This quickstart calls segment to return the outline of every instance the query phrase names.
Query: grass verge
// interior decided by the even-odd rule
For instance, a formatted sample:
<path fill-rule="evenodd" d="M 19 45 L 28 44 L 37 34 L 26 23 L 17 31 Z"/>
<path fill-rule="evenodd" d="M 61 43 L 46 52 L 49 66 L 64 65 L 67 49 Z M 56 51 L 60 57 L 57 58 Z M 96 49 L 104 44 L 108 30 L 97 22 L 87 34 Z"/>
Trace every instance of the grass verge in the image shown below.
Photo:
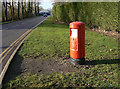
<path fill-rule="evenodd" d="M 4 87 L 9 88 L 7 87 L 14 88 L 28 88 L 26 87 L 32 88 L 39 87 L 37 88 L 44 87 L 54 88 L 67 87 L 102 87 L 120 87 L 119 85 L 118 72 L 118 61 L 119 63 L 118 56 L 118 43 L 116 39 L 106 36 L 102 34 L 97 34 L 99 33 L 89 31 L 85 31 L 85 52 L 86 56 L 85 56 L 87 63 L 88 61 L 88 66 L 93 66 L 91 67 L 84 67 L 79 70 L 79 71 L 65 73 L 61 73 L 41 74 L 33 74 L 29 73 L 24 76 L 18 76 L 16 77 L 12 80 L 8 81 L 8 83 L 4 84 Z M 49 17 L 49 18 L 36 28 L 27 38 L 24 42 L 17 54 L 18 55 L 24 58 L 25 61 L 28 58 L 32 58 L 33 60 L 37 58 L 39 59 L 50 60 L 48 59 L 70 58 L 69 49 L 69 27 L 65 25 L 57 24 L 53 22 L 52 21 L 52 17 Z M 80 65 L 82 66 L 80 67 L 84 66 L 86 65 Z"/>

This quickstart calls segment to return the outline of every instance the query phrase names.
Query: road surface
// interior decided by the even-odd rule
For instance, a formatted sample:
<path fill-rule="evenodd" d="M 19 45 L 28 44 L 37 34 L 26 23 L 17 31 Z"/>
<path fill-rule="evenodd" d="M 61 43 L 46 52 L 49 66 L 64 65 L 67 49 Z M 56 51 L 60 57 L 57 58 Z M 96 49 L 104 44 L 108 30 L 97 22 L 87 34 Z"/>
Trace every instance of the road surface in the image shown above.
<path fill-rule="evenodd" d="M 3 24 L 2 26 L 2 30 L 1 29 L 0 31 L 2 31 L 2 36 L 2 40 L 0 40 L 0 44 L 2 41 L 2 45 L 0 45 L 0 50 L 2 50 L 2 53 L 0 53 L 0 85 L 1 83 L 5 73 L 6 72 L 11 60 L 12 60 L 13 57 L 20 46 L 29 33 L 31 33 L 33 29 L 45 20 L 46 18 L 42 16 L 38 16 L 40 17 L 35 17 L 26 19 L 19 21 L 14 22 L 6 24 Z"/>
<path fill-rule="evenodd" d="M 33 27 L 45 19 L 45 17 L 40 16 L 38 17 L 30 18 L 23 20 L 14 22 L 7 24 L 3 24 L 2 27 L 2 47 L 0 47 L 2 50 L 3 51 L 8 47 L 9 47 L 12 42 L 13 42 L 25 32 L 29 29 L 33 28 Z"/>

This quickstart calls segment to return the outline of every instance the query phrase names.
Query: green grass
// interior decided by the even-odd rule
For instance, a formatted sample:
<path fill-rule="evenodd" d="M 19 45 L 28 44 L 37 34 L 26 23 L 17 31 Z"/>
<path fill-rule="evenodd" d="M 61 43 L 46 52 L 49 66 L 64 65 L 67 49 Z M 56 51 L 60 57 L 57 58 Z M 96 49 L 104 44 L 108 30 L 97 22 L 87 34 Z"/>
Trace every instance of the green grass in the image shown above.
<path fill-rule="evenodd" d="M 69 31 L 68 26 L 57 24 L 52 24 L 50 23 L 52 22 L 47 20 L 33 31 L 32 34 L 31 33 L 23 44 L 23 47 L 22 45 L 20 52 L 19 50 L 19 54 L 23 56 L 24 57 L 38 57 L 38 56 L 46 58 L 62 57 L 65 57 L 63 56 L 69 57 Z"/>
<path fill-rule="evenodd" d="M 88 60 L 90 64 L 91 61 L 92 68 L 91 66 L 88 70 L 86 67 L 84 67 L 79 71 L 78 71 L 71 73 L 59 73 L 61 74 L 55 73 L 50 74 L 52 75 L 44 74 L 39 75 L 35 74 L 35 75 L 30 74 L 30 73 L 25 76 L 22 77 L 18 76 L 13 80 L 9 81 L 10 82 L 6 85 L 12 88 L 17 87 L 49 87 L 53 89 L 58 87 L 102 87 L 120 87 L 118 84 L 119 84 L 118 73 L 118 63 L 117 65 L 118 59 L 118 43 L 116 39 L 106 36 L 102 35 L 104 34 L 99 34 L 95 32 L 87 31 L 86 29 L 85 34 L 85 57 L 87 62 Z M 52 23 L 51 17 L 45 21 L 30 34 L 24 42 L 22 46 L 17 54 L 25 58 L 33 57 L 34 58 L 38 57 L 41 59 L 46 59 L 53 58 L 53 59 L 62 57 L 69 58 L 70 56 L 69 51 L 70 53 L 69 46 L 69 27 L 64 25 Z M 81 65 L 84 66 L 86 65 Z"/>
<path fill-rule="evenodd" d="M 15 21 L 8 21 L 6 22 L 1 22 L 0 24 L 5 24 L 10 23 Z"/>

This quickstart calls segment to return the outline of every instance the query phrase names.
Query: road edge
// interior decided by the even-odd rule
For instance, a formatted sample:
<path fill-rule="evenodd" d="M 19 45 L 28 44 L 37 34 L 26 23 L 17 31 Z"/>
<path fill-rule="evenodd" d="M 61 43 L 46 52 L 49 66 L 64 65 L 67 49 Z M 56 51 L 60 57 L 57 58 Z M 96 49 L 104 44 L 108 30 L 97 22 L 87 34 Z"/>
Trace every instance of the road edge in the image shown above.
<path fill-rule="evenodd" d="M 28 29 L 32 31 L 21 41 L 21 42 L 16 48 L 8 60 L 8 61 L 5 66 L 0 76 L 0 89 L 2 88 L 2 81 L 7 70 L 12 59 L 16 53 L 17 51 L 20 47 L 24 41 L 33 30 L 37 27 L 48 18 L 49 17 L 46 18 L 42 21 L 30 29 Z M 27 32 L 27 31 L 26 30 L 26 32 Z M 24 34 L 24 33 L 23 32 L 23 34 Z"/>

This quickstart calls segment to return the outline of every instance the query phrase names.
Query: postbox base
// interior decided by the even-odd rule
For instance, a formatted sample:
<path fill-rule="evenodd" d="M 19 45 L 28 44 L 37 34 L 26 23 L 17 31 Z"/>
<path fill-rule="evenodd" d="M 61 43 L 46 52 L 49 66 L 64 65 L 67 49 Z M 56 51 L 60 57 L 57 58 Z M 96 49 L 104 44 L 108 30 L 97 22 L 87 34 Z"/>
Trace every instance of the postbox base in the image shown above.
<path fill-rule="evenodd" d="M 75 65 L 80 64 L 78 65 L 82 64 L 85 64 L 85 58 L 81 58 L 77 59 L 71 58 L 71 63 Z"/>

